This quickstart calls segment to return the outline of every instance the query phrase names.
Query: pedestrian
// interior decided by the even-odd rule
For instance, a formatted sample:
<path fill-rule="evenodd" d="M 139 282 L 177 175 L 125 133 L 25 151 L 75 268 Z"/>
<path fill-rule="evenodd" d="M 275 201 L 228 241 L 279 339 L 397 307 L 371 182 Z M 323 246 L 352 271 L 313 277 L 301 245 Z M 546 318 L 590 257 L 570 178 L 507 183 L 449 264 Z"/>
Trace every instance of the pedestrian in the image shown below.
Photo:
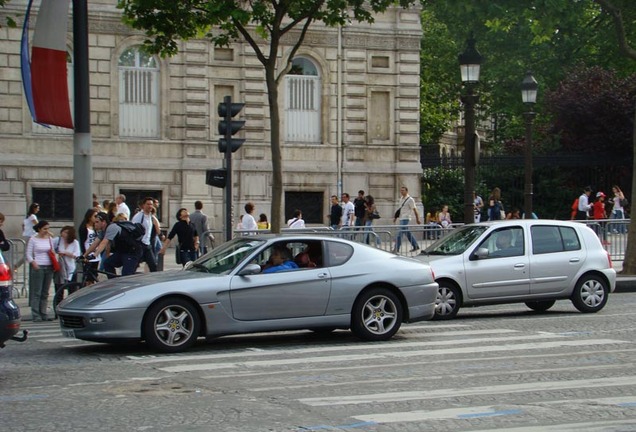
<path fill-rule="evenodd" d="M 583 192 L 579 197 L 578 204 L 576 220 L 587 220 L 589 217 L 589 212 L 592 208 L 592 204 L 589 203 L 589 197 L 592 190 L 590 186 L 586 186 L 583 191 Z"/>
<path fill-rule="evenodd" d="M 521 214 L 520 209 L 516 208 L 514 208 L 506 215 L 506 219 L 521 219 Z"/>
<path fill-rule="evenodd" d="M 364 190 L 358 190 L 358 196 L 354 199 L 353 203 L 354 207 L 354 217 L 355 215 L 354 225 L 359 227 L 364 226 L 366 209 L 366 205 L 365 194 Z"/>
<path fill-rule="evenodd" d="M 95 227 L 98 212 L 91 208 L 85 212 L 84 218 L 78 230 L 80 247 L 83 255 L 95 242 L 99 242 L 98 236 Z M 97 271 L 100 266 L 101 258 L 100 254 L 95 254 L 91 255 L 87 255 L 88 262 L 84 269 L 87 273 L 86 278 L 87 283 L 90 284 L 97 282 L 98 271 Z"/>
<path fill-rule="evenodd" d="M 239 216 L 239 220 L 237 224 L 235 229 L 238 231 L 242 231 L 244 229 L 243 226 L 243 219 L 244 215 L 242 214 Z"/>
<path fill-rule="evenodd" d="M 36 233 L 34 227 L 38 222 L 37 213 L 39 212 L 40 208 L 39 204 L 34 202 L 29 207 L 26 217 L 23 221 L 22 227 L 23 231 L 22 236 L 27 242 Z"/>
<path fill-rule="evenodd" d="M 259 215 L 259 219 L 257 222 L 257 226 L 259 230 L 270 230 L 271 226 L 266 215 L 267 214 L 262 213 Z"/>
<path fill-rule="evenodd" d="M 29 304 L 31 308 L 34 322 L 49 321 L 53 319 L 47 315 L 48 301 L 50 288 L 53 277 L 53 265 L 49 252 L 54 250 L 51 236 L 49 231 L 50 227 L 49 222 L 41 220 L 33 227 L 35 232 L 28 242 L 25 257 L 30 266 L 29 273 Z"/>
<path fill-rule="evenodd" d="M 114 220 L 117 214 L 117 204 L 115 201 L 111 201 L 108 206 L 106 211 L 108 219 L 108 223 L 110 223 L 114 222 Z"/>
<path fill-rule="evenodd" d="M 76 271 L 76 259 L 82 255 L 80 244 L 76 237 L 76 229 L 72 226 L 64 226 L 60 232 L 60 236 L 54 240 L 54 248 L 59 257 L 60 271 L 54 275 L 55 283 L 55 289 L 56 293 L 65 284 L 69 282 L 75 281 Z M 73 292 L 78 288 L 69 288 L 69 293 Z"/>
<path fill-rule="evenodd" d="M 625 219 L 625 208 L 628 204 L 628 200 L 625 198 L 624 194 L 618 185 L 614 185 L 612 188 L 613 196 L 608 202 L 612 204 L 612 208 L 610 216 L 611 219 Z M 611 225 L 613 234 L 625 234 L 627 231 L 627 225 L 623 222 L 621 223 L 615 223 Z"/>
<path fill-rule="evenodd" d="M 126 197 L 124 194 L 120 194 L 115 197 L 115 201 L 117 205 L 117 209 L 116 212 L 117 214 L 121 213 L 125 214 L 128 220 L 130 219 L 130 210 L 128 206 L 125 201 L 126 201 Z"/>
<path fill-rule="evenodd" d="M 207 254 L 207 238 L 209 235 L 208 216 L 202 212 L 203 207 L 203 203 L 197 200 L 194 204 L 195 208 L 194 212 L 190 214 L 190 220 L 199 235 L 200 241 L 200 246 L 199 251 L 201 255 Z"/>
<path fill-rule="evenodd" d="M 438 222 L 442 227 L 442 228 L 446 229 L 450 228 L 452 223 L 451 216 L 448 209 L 448 205 L 443 205 L 441 210 L 438 215 Z"/>
<path fill-rule="evenodd" d="M 342 193 L 343 211 L 341 229 L 347 229 L 352 226 L 354 221 L 355 215 L 355 208 L 353 204 L 350 200 L 350 195 L 347 193 Z"/>
<path fill-rule="evenodd" d="M 97 234 L 97 240 L 92 242 L 89 248 L 82 253 L 82 254 L 85 259 L 89 259 L 96 255 L 95 251 L 105 236 L 105 232 L 110 220 L 106 212 L 99 212 L 96 216 L 93 227 Z M 99 270 L 104 270 L 104 261 L 110 254 L 110 247 L 106 247 L 99 256 L 100 257 Z M 86 280 L 87 284 L 97 281 L 97 272 L 94 273 L 93 281 Z M 81 248 L 81 242 L 80 244 L 80 250 Z"/>
<path fill-rule="evenodd" d="M 107 273 L 109 279 L 116 277 L 116 269 L 121 267 L 121 276 L 127 276 L 135 273 L 139 265 L 143 252 L 144 245 L 121 224 L 130 224 L 129 227 L 133 226 L 132 222 L 128 222 L 125 213 L 119 213 L 113 222 L 107 225 L 104 233 L 104 237 L 94 251 L 94 255 L 99 255 L 109 247 L 112 253 L 104 260 L 104 269 Z M 102 220 L 101 214 L 97 219 Z"/>
<path fill-rule="evenodd" d="M 377 210 L 373 196 L 367 195 L 365 198 L 365 213 L 362 219 L 365 227 L 365 231 L 370 231 L 365 235 L 365 243 L 369 245 L 371 235 L 369 232 L 373 232 L 372 225 L 374 220 L 380 218 L 379 214 Z M 376 245 L 378 248 L 381 244 L 381 241 L 377 234 L 374 234 Z"/>
<path fill-rule="evenodd" d="M 4 223 L 5 219 L 4 213 L 0 213 L 0 251 L 5 252 L 6 252 L 10 250 L 10 244 L 7 240 L 2 229 L 1 229 Z"/>
<path fill-rule="evenodd" d="M 394 223 L 399 220 L 399 230 L 397 235 L 395 252 L 399 253 L 401 246 L 401 240 L 403 235 L 406 235 L 412 246 L 411 252 L 414 252 L 420 249 L 420 248 L 413 234 L 408 230 L 408 226 L 411 220 L 411 214 L 414 214 L 418 225 L 420 224 L 420 216 L 416 207 L 414 199 L 408 194 L 408 189 L 405 185 L 400 188 L 400 194 L 401 196 L 398 205 L 398 209 L 394 214 Z"/>
<path fill-rule="evenodd" d="M 329 218 L 329 226 L 334 230 L 339 229 L 341 225 L 341 221 L 343 213 L 343 208 L 340 206 L 337 195 L 331 195 L 331 203 L 330 214 L 326 216 Z"/>
<path fill-rule="evenodd" d="M 472 192 L 473 195 L 474 209 L 474 219 L 475 223 L 479 223 L 481 220 L 481 212 L 483 208 L 484 204 L 483 200 L 481 196 L 477 195 L 475 191 Z"/>
<path fill-rule="evenodd" d="M 198 248 L 199 250 L 199 237 L 193 224 L 190 222 L 188 209 L 181 208 L 177 211 L 176 216 L 178 221 L 174 224 L 159 253 L 163 255 L 170 244 L 171 240 L 176 236 L 178 241 L 177 254 L 178 259 L 177 263 L 185 266 L 187 263 L 196 259 Z"/>
<path fill-rule="evenodd" d="M 506 218 L 503 204 L 501 200 L 501 192 L 500 188 L 496 187 L 492 190 L 489 198 L 488 219 L 490 221 L 501 220 Z"/>
<path fill-rule="evenodd" d="M 287 226 L 288 228 L 297 229 L 301 229 L 305 228 L 305 223 L 303 219 L 302 218 L 302 211 L 298 209 L 297 208 L 294 212 L 293 217 L 288 220 L 287 222 Z"/>
<path fill-rule="evenodd" d="M 133 216 L 131 222 L 136 223 L 140 223 L 144 228 L 145 232 L 141 240 L 143 247 L 141 257 L 141 261 L 146 263 L 150 272 L 157 272 L 157 259 L 155 255 L 154 244 L 151 242 L 160 231 L 158 222 L 151 212 L 154 208 L 154 201 L 152 197 L 146 197 L 142 202 L 140 211 Z"/>
<path fill-rule="evenodd" d="M 247 202 L 244 207 L 246 213 L 243 215 L 242 224 L 243 228 L 242 229 L 246 231 L 251 231 L 247 234 L 254 234 L 258 229 L 255 218 L 253 216 L 255 209 L 255 205 L 251 202 Z"/>
<path fill-rule="evenodd" d="M 599 221 L 596 227 L 597 234 L 601 239 L 603 245 L 609 245 L 609 242 L 607 241 L 606 222 L 601 221 L 607 219 L 607 215 L 605 209 L 605 199 L 606 195 L 601 191 L 596 193 L 596 199 L 592 206 L 593 220 Z"/>

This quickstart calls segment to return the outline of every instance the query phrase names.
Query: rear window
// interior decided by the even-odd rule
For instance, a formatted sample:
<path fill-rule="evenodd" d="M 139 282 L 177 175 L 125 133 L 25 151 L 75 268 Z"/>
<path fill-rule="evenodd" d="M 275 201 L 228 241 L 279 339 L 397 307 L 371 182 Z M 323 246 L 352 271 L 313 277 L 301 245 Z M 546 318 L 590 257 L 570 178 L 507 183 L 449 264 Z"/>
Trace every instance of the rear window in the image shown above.
<path fill-rule="evenodd" d="M 327 242 L 328 258 L 329 262 L 328 263 L 329 266 L 338 266 L 343 264 L 350 259 L 353 253 L 353 247 L 347 244 L 338 242 L 329 241 Z"/>
<path fill-rule="evenodd" d="M 532 244 L 532 250 L 533 254 L 542 254 L 577 250 L 581 250 L 581 244 L 575 229 L 570 227 L 546 226 L 534 226 L 531 228 Z"/>

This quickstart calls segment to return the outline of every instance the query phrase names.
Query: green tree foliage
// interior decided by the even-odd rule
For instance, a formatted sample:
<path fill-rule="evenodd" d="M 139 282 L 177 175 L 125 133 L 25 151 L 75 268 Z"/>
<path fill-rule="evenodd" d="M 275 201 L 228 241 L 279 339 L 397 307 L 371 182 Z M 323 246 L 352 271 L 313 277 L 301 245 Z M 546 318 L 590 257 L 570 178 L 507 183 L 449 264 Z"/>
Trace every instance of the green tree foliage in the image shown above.
<path fill-rule="evenodd" d="M 301 45 L 310 26 L 317 22 L 330 26 L 343 25 L 351 21 L 374 22 L 374 15 L 394 5 L 409 6 L 415 0 L 253 0 L 248 2 L 237 0 L 119 0 L 118 7 L 123 10 L 125 21 L 134 28 L 143 30 L 148 37 L 146 44 L 152 52 L 168 55 L 174 55 L 178 49 L 178 41 L 196 38 L 205 38 L 220 46 L 228 45 L 231 41 L 242 39 L 250 45 L 264 68 L 269 103 L 272 162 L 273 171 L 271 221 L 273 232 L 280 232 L 281 222 L 283 184 L 282 179 L 283 165 L 280 138 L 280 110 L 278 102 L 278 84 L 289 70 L 294 56 Z M 289 40 L 294 41 L 289 51 L 282 57 L 282 38 L 296 32 Z"/>
<path fill-rule="evenodd" d="M 546 108 L 553 118 L 551 134 L 558 135 L 562 146 L 566 151 L 588 153 L 597 156 L 611 154 L 626 158 L 630 157 L 632 149 L 632 133 L 636 95 L 636 73 L 621 79 L 616 73 L 596 66 L 591 68 L 575 67 L 555 89 L 545 92 Z"/>

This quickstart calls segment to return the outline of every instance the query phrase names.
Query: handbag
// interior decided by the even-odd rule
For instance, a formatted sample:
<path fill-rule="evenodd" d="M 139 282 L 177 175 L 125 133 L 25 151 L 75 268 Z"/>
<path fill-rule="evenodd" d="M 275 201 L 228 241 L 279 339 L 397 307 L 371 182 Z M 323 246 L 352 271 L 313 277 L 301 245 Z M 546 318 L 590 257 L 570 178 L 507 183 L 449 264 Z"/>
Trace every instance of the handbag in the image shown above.
<path fill-rule="evenodd" d="M 50 244 L 52 248 L 47 251 L 48 255 L 51 261 L 51 264 L 54 272 L 59 272 L 61 268 L 60 265 L 59 261 L 57 259 L 55 251 L 54 251 L 51 239 L 49 239 Z"/>
<path fill-rule="evenodd" d="M 371 213 L 371 219 L 380 219 L 381 217 L 378 212 L 379 211 L 375 210 Z"/>

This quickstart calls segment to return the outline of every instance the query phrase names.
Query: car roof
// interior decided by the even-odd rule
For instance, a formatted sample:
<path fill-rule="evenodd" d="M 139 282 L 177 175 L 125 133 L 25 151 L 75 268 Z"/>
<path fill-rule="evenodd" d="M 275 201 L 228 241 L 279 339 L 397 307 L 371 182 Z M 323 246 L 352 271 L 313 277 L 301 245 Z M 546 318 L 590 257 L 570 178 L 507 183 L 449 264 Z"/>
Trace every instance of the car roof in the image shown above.
<path fill-rule="evenodd" d="M 567 221 L 551 219 L 511 219 L 509 220 L 489 221 L 466 225 L 467 226 L 471 225 L 494 226 L 503 226 L 520 225 L 524 226 L 541 225 L 556 225 L 567 226 L 580 227 L 586 225 L 580 221 Z"/>

